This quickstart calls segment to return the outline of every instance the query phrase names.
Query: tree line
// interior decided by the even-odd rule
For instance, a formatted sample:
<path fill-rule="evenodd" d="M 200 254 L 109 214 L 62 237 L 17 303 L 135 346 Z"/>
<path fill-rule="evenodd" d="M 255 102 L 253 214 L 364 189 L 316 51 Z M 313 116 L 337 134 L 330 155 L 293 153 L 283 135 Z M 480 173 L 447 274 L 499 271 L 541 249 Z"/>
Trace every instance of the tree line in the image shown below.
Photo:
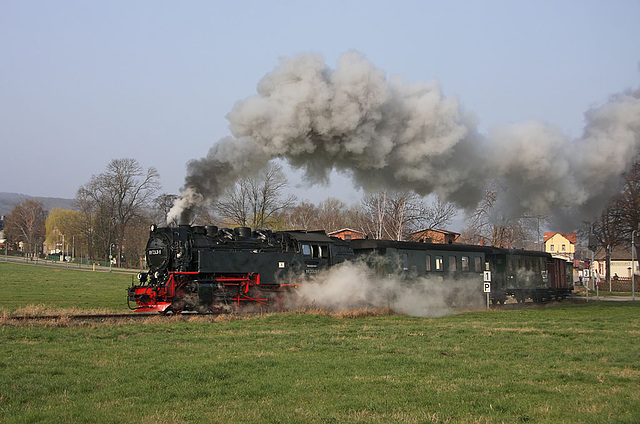
<path fill-rule="evenodd" d="M 72 210 L 54 208 L 50 211 L 44 210 L 42 203 L 34 200 L 26 200 L 17 205 L 6 219 L 5 233 L 7 241 L 5 248 L 22 246 L 21 255 L 53 254 L 69 257 L 105 261 L 112 259 L 119 265 L 137 267 L 143 254 L 151 223 L 176 225 L 175 221 L 166 223 L 167 213 L 178 196 L 160 192 L 159 173 L 152 167 L 145 170 L 134 158 L 112 159 L 104 172 L 95 175 L 77 190 Z M 280 164 L 270 163 L 261 173 L 240 180 L 220 197 L 195 215 L 192 225 L 216 225 L 220 227 L 243 226 L 276 230 L 293 229 L 334 231 L 348 227 L 379 238 L 403 239 L 410 232 L 422 227 L 434 228 L 447 223 L 456 213 L 454 206 L 437 202 L 432 206 L 411 192 L 383 192 L 365 196 L 359 204 L 350 206 L 335 198 L 329 198 L 317 204 L 299 200 L 286 193 L 288 182 Z"/>
<path fill-rule="evenodd" d="M 16 206 L 5 220 L 6 248 L 20 244 L 24 255 L 35 255 L 53 252 L 77 258 L 105 261 L 112 258 L 121 266 L 138 267 L 143 256 L 149 227 L 152 223 L 174 225 L 166 222 L 167 213 L 178 196 L 160 192 L 159 175 L 155 168 L 144 169 L 134 158 L 112 159 L 104 172 L 95 175 L 77 190 L 73 211 L 55 208 L 47 212 L 39 201 L 26 200 Z M 270 163 L 259 173 L 243 178 L 195 215 L 192 225 L 216 225 L 220 227 L 243 226 L 276 230 L 294 229 L 335 231 L 345 228 L 351 228 L 373 238 L 404 240 L 418 230 L 443 228 L 460 213 L 454 205 L 436 200 L 425 199 L 410 191 L 382 191 L 365 195 L 352 206 L 336 198 L 328 198 L 316 204 L 299 200 L 287 193 L 288 182 L 282 167 L 276 163 Z M 496 209 L 500 188 L 497 183 L 486 191 L 484 198 L 475 210 L 467 211 L 460 242 L 519 248 L 540 249 L 540 228 L 547 221 L 545 216 L 509 218 L 500 217 Z M 632 231 L 638 228 L 640 193 L 640 165 L 636 164 L 623 178 L 620 192 L 613 197 L 599 218 L 590 223 L 582 223 L 583 235 L 588 227 L 603 246 L 621 244 L 630 240 Z"/>

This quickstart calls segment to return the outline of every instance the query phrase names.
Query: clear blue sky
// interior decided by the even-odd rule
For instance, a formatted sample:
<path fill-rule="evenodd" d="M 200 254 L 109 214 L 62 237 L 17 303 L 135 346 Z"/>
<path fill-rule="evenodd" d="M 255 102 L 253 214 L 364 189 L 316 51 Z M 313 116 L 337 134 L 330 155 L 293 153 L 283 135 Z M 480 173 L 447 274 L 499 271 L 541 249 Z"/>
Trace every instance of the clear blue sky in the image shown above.
<path fill-rule="evenodd" d="M 640 0 L 590 1 L 314 1 L 17 1 L 0 0 L 0 190 L 37 196 L 74 197 L 77 189 L 115 158 L 134 157 L 145 167 L 157 167 L 164 192 L 177 194 L 184 181 L 186 162 L 204 156 L 212 144 L 229 133 L 225 116 L 237 101 L 255 94 L 257 81 L 277 66 L 279 58 L 306 52 L 321 53 L 330 67 L 335 67 L 337 58 L 346 51 L 355 48 L 389 76 L 402 75 L 407 81 L 439 81 L 446 96 L 456 96 L 463 108 L 476 114 L 483 132 L 499 124 L 541 119 L 575 138 L 582 134 L 584 112 L 605 102 L 611 94 L 640 86 Z M 299 197 L 317 201 L 331 195 L 351 203 L 354 193 L 348 180 L 336 178 L 332 188 L 297 189 Z M 299 184 L 299 175 L 291 173 L 291 185 Z"/>

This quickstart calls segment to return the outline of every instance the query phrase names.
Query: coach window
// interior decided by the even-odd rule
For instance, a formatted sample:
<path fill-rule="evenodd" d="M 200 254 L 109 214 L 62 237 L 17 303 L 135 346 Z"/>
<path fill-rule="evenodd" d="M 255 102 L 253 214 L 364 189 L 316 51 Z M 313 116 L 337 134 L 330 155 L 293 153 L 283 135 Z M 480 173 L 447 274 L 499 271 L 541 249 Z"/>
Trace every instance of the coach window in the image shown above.
<path fill-rule="evenodd" d="M 465 256 L 462 256 L 462 271 L 465 272 L 469 272 L 470 269 L 469 264 L 469 257 Z"/>
<path fill-rule="evenodd" d="M 435 270 L 438 271 L 443 271 L 443 257 L 441 256 L 436 256 L 435 259 Z"/>
<path fill-rule="evenodd" d="M 320 250 L 321 250 L 320 246 L 316 245 L 313 245 L 311 246 L 312 250 L 312 257 L 315 258 L 319 258 L 320 256 Z"/>
<path fill-rule="evenodd" d="M 427 272 L 431 271 L 431 255 L 426 255 L 426 261 L 425 266 L 426 264 L 426 270 Z"/>
<path fill-rule="evenodd" d="M 311 245 L 311 253 L 313 258 L 327 258 L 328 250 L 329 249 L 324 246 L 316 245 Z"/>
<path fill-rule="evenodd" d="M 482 272 L 482 258 L 480 257 L 474 257 L 474 271 L 477 272 Z"/>
<path fill-rule="evenodd" d="M 457 258 L 454 256 L 449 256 L 448 272 L 449 271 L 457 271 Z"/>

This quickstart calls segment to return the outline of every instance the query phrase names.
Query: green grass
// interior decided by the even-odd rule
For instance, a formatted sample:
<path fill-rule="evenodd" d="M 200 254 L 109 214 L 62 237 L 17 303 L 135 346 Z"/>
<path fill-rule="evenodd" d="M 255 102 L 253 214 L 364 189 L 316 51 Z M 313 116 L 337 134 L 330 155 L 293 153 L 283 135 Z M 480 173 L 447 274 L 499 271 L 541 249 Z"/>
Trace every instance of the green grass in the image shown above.
<path fill-rule="evenodd" d="M 97 310 L 119 312 L 129 311 L 126 302 L 126 289 L 136 275 L 116 272 L 94 272 L 89 269 L 82 269 L 60 266 L 49 266 L 42 264 L 5 262 L 0 260 L 0 312 L 12 313 L 25 308 L 30 310 L 37 308 L 48 311 L 71 310 Z"/>
<path fill-rule="evenodd" d="M 292 313 L 254 316 L 241 319 L 230 317 L 155 317 L 139 322 L 77 324 L 72 322 L 17 323 L 4 318 L 0 333 L 0 423 L 49 422 L 167 422 L 240 423 L 251 422 L 358 422 L 475 423 L 640 422 L 640 302 L 594 302 L 522 310 L 499 310 L 472 312 L 434 319 L 390 315 L 343 317 L 321 313 Z"/>

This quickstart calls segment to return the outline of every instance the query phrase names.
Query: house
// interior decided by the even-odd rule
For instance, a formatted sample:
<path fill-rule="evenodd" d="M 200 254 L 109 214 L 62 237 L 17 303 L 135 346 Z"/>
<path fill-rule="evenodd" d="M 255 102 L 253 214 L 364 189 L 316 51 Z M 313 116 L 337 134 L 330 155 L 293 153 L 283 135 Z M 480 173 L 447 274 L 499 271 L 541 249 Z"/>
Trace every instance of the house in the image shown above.
<path fill-rule="evenodd" d="M 632 266 L 631 261 L 632 257 L 631 252 L 631 246 L 614 246 L 611 250 L 611 255 L 610 259 L 611 263 L 611 270 L 610 277 L 613 278 L 617 275 L 620 278 L 630 279 Z M 594 254 L 594 271 L 600 275 L 601 279 L 604 279 L 606 275 L 607 263 L 607 253 L 605 248 L 600 247 Z M 634 253 L 635 271 L 636 276 L 640 274 L 640 266 L 639 268 L 637 253 Z"/>
<path fill-rule="evenodd" d="M 573 262 L 575 254 L 575 250 L 577 242 L 577 233 L 544 232 L 544 238 L 545 252 L 550 253 L 553 257 L 562 258 L 568 261 Z"/>
<path fill-rule="evenodd" d="M 409 241 L 414 241 L 418 242 L 429 243 L 452 244 L 456 242 L 461 235 L 458 233 L 441 229 L 425 229 L 410 234 L 408 238 Z"/>
<path fill-rule="evenodd" d="M 359 231 L 348 228 L 345 228 L 329 233 L 328 236 L 340 238 L 344 240 L 363 239 L 365 238 L 365 234 Z"/>

